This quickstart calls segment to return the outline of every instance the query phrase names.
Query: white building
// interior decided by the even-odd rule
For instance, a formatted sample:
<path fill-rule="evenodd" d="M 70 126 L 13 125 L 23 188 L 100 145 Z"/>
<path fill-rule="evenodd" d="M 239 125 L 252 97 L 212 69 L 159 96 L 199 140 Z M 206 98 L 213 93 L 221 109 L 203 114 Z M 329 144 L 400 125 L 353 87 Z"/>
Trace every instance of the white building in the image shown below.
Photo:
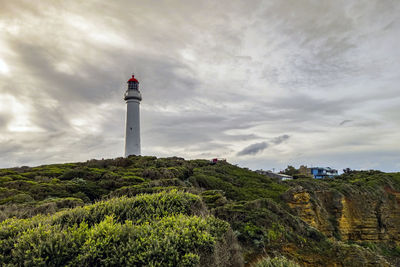
<path fill-rule="evenodd" d="M 257 170 L 255 171 L 256 173 L 261 174 L 267 176 L 271 178 L 277 178 L 283 181 L 288 180 L 292 180 L 293 178 L 292 176 L 279 173 L 275 173 L 269 170 L 266 171 L 261 169 L 262 170 Z"/>
<path fill-rule="evenodd" d="M 128 80 L 128 87 L 125 93 L 124 98 L 127 104 L 126 122 L 125 145 L 125 157 L 128 157 L 130 155 L 141 155 L 140 130 L 140 101 L 143 99 L 139 90 L 139 81 L 132 74 L 132 78 Z"/>

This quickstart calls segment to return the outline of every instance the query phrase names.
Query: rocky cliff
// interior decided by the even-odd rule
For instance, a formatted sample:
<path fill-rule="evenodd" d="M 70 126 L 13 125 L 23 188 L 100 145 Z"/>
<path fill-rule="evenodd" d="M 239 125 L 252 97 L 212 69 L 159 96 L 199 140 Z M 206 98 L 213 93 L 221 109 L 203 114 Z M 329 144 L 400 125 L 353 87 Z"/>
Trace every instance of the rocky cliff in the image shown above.
<path fill-rule="evenodd" d="M 400 191 L 396 188 L 396 184 L 390 183 L 383 181 L 374 185 L 373 187 L 361 184 L 361 180 L 358 184 L 346 183 L 345 185 L 335 181 L 316 182 L 306 181 L 302 182 L 298 181 L 295 186 L 288 190 L 283 196 L 284 199 L 294 214 L 313 227 L 317 229 L 332 240 L 342 241 L 346 244 L 354 243 L 373 248 L 381 246 L 392 249 L 383 249 L 392 252 L 397 252 L 400 244 Z M 392 257 L 392 264 L 399 264 L 397 257 Z M 381 261 L 380 265 L 384 265 Z"/>
<path fill-rule="evenodd" d="M 311 192 L 304 188 L 299 186 L 292 189 L 287 192 L 287 203 L 297 216 L 329 237 L 337 237 L 341 240 L 376 242 L 395 242 L 398 246 L 400 242 L 400 193 L 390 188 L 386 188 L 386 193 L 380 199 L 372 198 L 366 194 L 362 194 L 346 196 L 338 192 L 324 191 Z"/>

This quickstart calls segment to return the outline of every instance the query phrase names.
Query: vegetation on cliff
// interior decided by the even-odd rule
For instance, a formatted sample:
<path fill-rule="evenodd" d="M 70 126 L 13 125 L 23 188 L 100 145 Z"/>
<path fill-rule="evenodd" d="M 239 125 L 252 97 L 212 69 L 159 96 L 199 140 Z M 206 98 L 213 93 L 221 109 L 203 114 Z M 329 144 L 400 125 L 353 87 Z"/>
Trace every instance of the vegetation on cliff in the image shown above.
<path fill-rule="evenodd" d="M 394 209 L 400 189 L 400 175 L 377 172 L 350 172 L 333 180 L 300 179 L 282 182 L 224 162 L 213 164 L 206 160 L 194 160 L 188 161 L 178 158 L 133 157 L 108 160 L 91 160 L 87 162 L 4 169 L 0 170 L 0 216 L 1 224 L 0 237 L 1 263 L 20 265 L 56 265 L 61 262 L 72 265 L 78 261 L 89 265 L 148 264 L 152 265 L 195 266 L 199 264 L 211 266 L 240 266 L 243 262 L 249 265 L 269 263 L 287 260 L 273 255 L 280 254 L 301 265 L 326 266 L 361 266 L 372 263 L 378 266 L 386 266 L 389 260 L 396 263 L 400 235 L 394 233 L 398 226 L 388 214 L 388 209 Z M 374 210 L 382 215 L 375 226 L 380 229 L 388 229 L 386 238 L 370 240 L 360 238 L 368 235 L 357 235 L 358 224 L 347 214 L 358 213 L 366 199 L 372 203 L 382 203 Z M 356 220 L 363 220 L 361 212 Z M 367 227 L 375 227 L 372 223 Z"/>

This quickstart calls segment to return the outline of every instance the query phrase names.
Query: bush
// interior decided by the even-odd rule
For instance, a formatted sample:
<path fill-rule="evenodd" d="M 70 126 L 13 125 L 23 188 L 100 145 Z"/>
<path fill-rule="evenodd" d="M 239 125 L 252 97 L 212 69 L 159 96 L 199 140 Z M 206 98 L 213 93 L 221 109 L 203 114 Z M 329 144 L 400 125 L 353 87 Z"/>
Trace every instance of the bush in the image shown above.
<path fill-rule="evenodd" d="M 11 252 L 14 247 L 16 240 L 20 234 L 29 229 L 36 227 L 45 221 L 45 218 L 41 215 L 34 217 L 30 219 L 8 219 L 0 223 L 0 265 L 4 264 L 9 262 L 12 258 Z"/>
<path fill-rule="evenodd" d="M 3 183 L 9 182 L 13 180 L 11 177 L 0 177 L 0 184 Z"/>
<path fill-rule="evenodd" d="M 130 175 L 122 177 L 122 181 L 126 184 L 139 184 L 145 182 L 145 179 L 142 178 L 134 175 Z"/>
<path fill-rule="evenodd" d="M 181 215 L 164 217 L 160 221 L 146 222 L 142 224 L 136 225 L 129 221 L 118 223 L 113 216 L 108 216 L 101 222 L 90 228 L 83 222 L 79 226 L 75 225 L 64 229 L 59 225 L 39 225 L 35 228 L 24 231 L 17 240 L 13 249 L 11 263 L 16 265 L 39 266 L 62 266 L 66 265 L 97 266 L 196 266 L 202 262 L 209 262 L 208 258 L 201 258 L 214 252 L 217 243 L 229 229 L 229 224 L 212 217 L 204 218 L 193 216 Z"/>
<path fill-rule="evenodd" d="M 293 261 L 289 260 L 286 258 L 282 256 L 277 256 L 279 257 L 269 258 L 271 257 L 266 257 L 256 263 L 253 267 L 300 267 L 300 265 L 299 265 Z"/>
<path fill-rule="evenodd" d="M 30 202 L 34 200 L 29 194 L 24 193 L 20 193 L 15 195 L 14 195 L 0 201 L 0 204 L 4 204 L 5 203 L 9 204 L 14 203 L 21 203 Z"/>
<path fill-rule="evenodd" d="M 200 217 L 192 214 L 205 215 L 200 197 L 187 193 L 172 191 L 151 195 L 141 195 L 134 198 L 122 198 L 99 202 L 93 205 L 61 212 L 48 216 L 39 215 L 29 219 L 8 219 L 0 224 L 0 265 L 37 266 L 176 266 L 231 266 L 230 260 L 234 258 L 234 249 L 229 248 L 234 244 L 234 239 L 226 239 L 231 232 L 229 224 L 212 216 Z"/>
<path fill-rule="evenodd" d="M 226 232 L 229 227 L 225 222 L 224 228 L 216 229 L 209 226 L 209 221 L 218 220 L 211 217 L 207 219 L 203 219 L 195 216 L 190 217 L 182 215 L 164 217 L 159 221 L 139 225 L 135 225 L 128 221 L 123 224 L 116 223 L 112 217 L 107 217 L 106 220 L 92 228 L 89 233 L 88 239 L 82 248 L 82 253 L 78 261 L 88 266 L 110 265 L 119 266 L 142 266 L 146 265 L 155 266 L 197 266 L 200 262 L 200 254 L 203 252 L 208 254 L 213 253 L 217 240 L 223 236 L 214 236 L 209 232 Z"/>
<path fill-rule="evenodd" d="M 79 207 L 69 211 L 61 212 L 56 215 L 53 223 L 57 224 L 70 225 L 78 224 L 84 221 L 91 225 L 98 223 L 103 220 L 108 215 L 116 214 L 118 221 L 122 222 L 126 220 L 132 220 L 136 223 L 175 214 L 186 214 L 188 215 L 204 213 L 204 207 L 199 196 L 174 190 L 169 192 L 163 192 L 155 194 L 144 194 L 131 198 L 124 197 L 111 199 L 106 201 L 101 201 L 93 205 L 83 207 Z"/>
<path fill-rule="evenodd" d="M 207 205 L 208 207 L 213 208 L 224 205 L 227 203 L 227 199 L 223 196 L 224 192 L 220 190 L 209 190 L 201 193 L 201 196 L 203 200 Z"/>
<path fill-rule="evenodd" d="M 81 223 L 79 227 L 75 225 L 71 227 L 64 229 L 59 225 L 50 225 L 48 224 L 40 225 L 35 228 L 26 230 L 17 240 L 12 251 L 12 263 L 21 266 L 63 266 L 67 265 L 79 255 L 82 246 L 86 240 L 88 235 L 88 227 L 86 223 Z"/>

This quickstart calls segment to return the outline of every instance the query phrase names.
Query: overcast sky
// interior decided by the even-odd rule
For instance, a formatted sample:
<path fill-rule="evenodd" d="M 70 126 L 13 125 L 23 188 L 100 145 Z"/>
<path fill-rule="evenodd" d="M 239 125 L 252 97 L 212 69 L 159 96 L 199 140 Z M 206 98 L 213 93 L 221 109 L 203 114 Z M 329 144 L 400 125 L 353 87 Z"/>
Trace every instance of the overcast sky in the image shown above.
<path fill-rule="evenodd" d="M 301 164 L 359 169 L 400 170 L 400 2 L 396 0 L 281 0 L 206 1 L 114 0 L 62 1 L 0 0 L 0 167 L 83 161 L 93 158 L 110 158 L 122 156 L 124 151 L 124 124 L 126 105 L 122 98 L 132 71 L 139 80 L 143 99 L 141 105 L 142 153 L 146 155 L 200 158 L 225 157 L 229 162 L 254 169 L 281 169 L 289 164 L 297 166 Z"/>

